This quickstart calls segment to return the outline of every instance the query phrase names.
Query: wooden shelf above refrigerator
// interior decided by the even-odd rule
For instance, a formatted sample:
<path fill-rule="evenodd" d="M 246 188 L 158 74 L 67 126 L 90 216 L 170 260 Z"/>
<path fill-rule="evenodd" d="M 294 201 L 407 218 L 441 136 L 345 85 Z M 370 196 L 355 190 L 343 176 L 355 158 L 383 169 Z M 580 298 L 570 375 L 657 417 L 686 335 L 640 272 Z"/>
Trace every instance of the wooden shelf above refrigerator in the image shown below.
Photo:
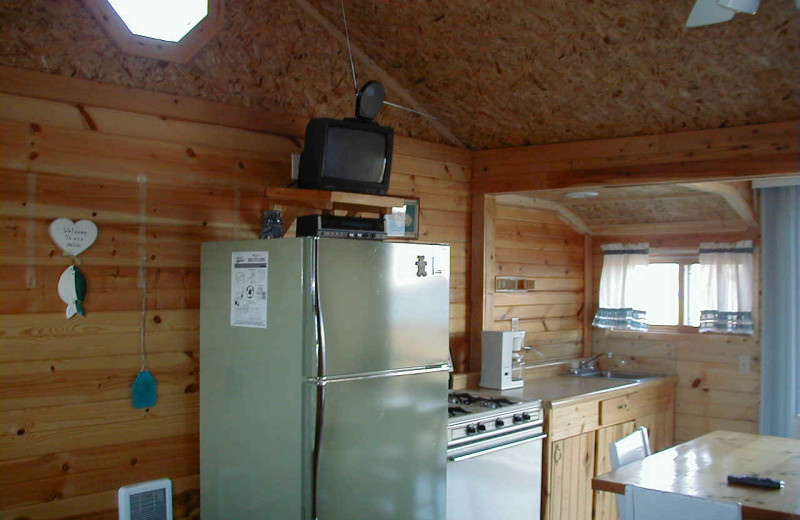
<path fill-rule="evenodd" d="M 332 213 L 338 210 L 346 211 L 348 216 L 355 216 L 361 213 L 376 213 L 382 216 L 392 212 L 392 208 L 405 206 L 405 199 L 401 197 L 382 196 L 345 192 L 288 188 L 267 188 L 266 193 L 269 209 L 281 209 L 282 215 L 284 234 L 289 230 L 298 216 L 305 214 L 304 209 L 320 210 L 324 213 Z"/>

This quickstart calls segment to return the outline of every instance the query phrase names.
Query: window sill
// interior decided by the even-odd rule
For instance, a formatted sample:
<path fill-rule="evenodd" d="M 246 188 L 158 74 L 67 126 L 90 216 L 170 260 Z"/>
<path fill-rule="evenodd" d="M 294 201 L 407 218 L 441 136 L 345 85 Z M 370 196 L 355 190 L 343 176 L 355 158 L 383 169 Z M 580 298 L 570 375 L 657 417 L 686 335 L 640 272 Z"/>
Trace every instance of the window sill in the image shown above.
<path fill-rule="evenodd" d="M 650 326 L 647 332 L 619 329 L 613 330 L 596 328 L 595 331 L 600 331 L 605 330 L 607 334 L 640 335 L 657 334 L 672 335 L 670 334 L 679 335 L 714 336 L 729 337 L 729 336 L 744 337 L 756 337 L 759 331 L 755 331 L 754 334 L 738 334 L 728 333 L 710 332 L 700 333 L 698 327 L 680 326 Z"/>

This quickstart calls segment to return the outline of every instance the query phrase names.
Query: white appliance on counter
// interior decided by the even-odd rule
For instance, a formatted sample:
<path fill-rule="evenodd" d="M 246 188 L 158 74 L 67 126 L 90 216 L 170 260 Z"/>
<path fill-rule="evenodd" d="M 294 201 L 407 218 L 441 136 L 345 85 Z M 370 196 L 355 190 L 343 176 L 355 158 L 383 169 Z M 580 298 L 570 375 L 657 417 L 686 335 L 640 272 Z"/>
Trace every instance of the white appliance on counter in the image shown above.
<path fill-rule="evenodd" d="M 505 390 L 522 387 L 524 376 L 524 360 L 523 353 L 524 347 L 525 331 L 482 331 L 482 366 L 480 387 Z"/>
<path fill-rule="evenodd" d="M 541 512 L 542 453 L 543 440 L 546 436 L 543 432 L 543 415 L 541 399 L 527 401 L 470 392 L 450 391 L 449 402 L 447 465 L 447 520 L 539 520 Z"/>
<path fill-rule="evenodd" d="M 449 283 L 449 246 L 438 245 L 308 237 L 209 243 L 203 244 L 200 325 L 200 467 L 202 518 L 206 520 L 298 519 L 307 520 L 444 520 L 446 503 Z"/>

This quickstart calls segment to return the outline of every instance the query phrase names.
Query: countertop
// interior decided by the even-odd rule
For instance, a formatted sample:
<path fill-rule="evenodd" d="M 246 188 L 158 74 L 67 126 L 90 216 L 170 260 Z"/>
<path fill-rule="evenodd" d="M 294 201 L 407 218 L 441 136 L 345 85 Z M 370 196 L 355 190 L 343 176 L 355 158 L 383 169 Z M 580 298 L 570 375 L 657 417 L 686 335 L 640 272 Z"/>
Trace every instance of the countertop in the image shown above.
<path fill-rule="evenodd" d="M 658 491 L 710 498 L 724 502 L 738 502 L 742 504 L 742 513 L 745 518 L 762 519 L 800 519 L 800 440 L 724 431 L 716 431 L 627 465 L 593 479 L 593 489 L 624 494 L 625 485 L 634 485 Z M 753 474 L 772 477 L 785 481 L 784 487 L 778 490 L 766 490 L 758 488 L 727 485 L 728 474 Z"/>
<path fill-rule="evenodd" d="M 677 376 L 666 376 L 649 379 L 640 382 L 588 377 L 577 377 L 560 375 L 545 378 L 527 379 L 522 388 L 506 390 L 495 390 L 483 388 L 477 388 L 464 390 L 489 395 L 496 395 L 525 400 L 541 399 L 547 408 L 548 404 L 552 406 L 578 402 L 623 393 L 630 390 L 662 384 L 669 381 L 677 382 Z"/>

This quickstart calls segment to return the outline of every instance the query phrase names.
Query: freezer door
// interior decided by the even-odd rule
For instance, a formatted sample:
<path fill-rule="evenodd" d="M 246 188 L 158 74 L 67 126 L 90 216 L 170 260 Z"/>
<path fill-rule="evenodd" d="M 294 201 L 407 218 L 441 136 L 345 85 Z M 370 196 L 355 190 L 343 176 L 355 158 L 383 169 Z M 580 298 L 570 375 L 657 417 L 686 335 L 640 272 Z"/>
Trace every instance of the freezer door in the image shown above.
<path fill-rule="evenodd" d="M 447 363 L 449 351 L 448 319 L 449 315 L 449 246 L 336 239 L 319 239 L 317 243 L 317 286 L 318 310 L 321 316 L 321 340 L 323 375 L 331 376 L 374 372 Z"/>
<path fill-rule="evenodd" d="M 373 520 L 377 519 L 444 520 L 446 503 L 446 454 L 447 386 L 448 374 L 447 370 L 413 375 L 361 379 L 325 384 L 324 389 L 324 402 L 318 448 L 317 469 L 315 482 L 317 519 L 322 520 Z"/>

